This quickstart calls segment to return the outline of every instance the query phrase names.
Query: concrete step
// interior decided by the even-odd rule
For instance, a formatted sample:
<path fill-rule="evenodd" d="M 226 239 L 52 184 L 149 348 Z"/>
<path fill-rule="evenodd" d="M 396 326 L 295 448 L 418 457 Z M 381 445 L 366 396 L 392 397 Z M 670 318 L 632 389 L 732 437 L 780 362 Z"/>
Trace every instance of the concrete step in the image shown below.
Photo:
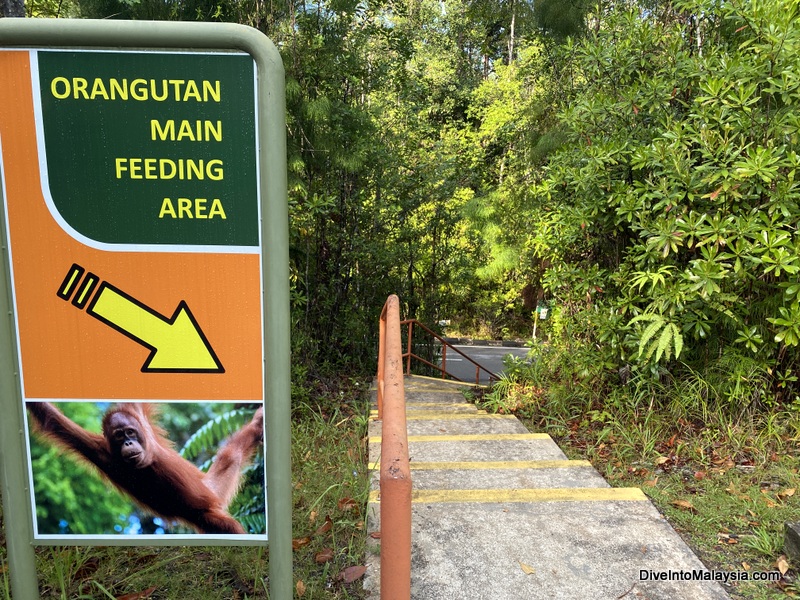
<path fill-rule="evenodd" d="M 411 600 L 444 600 L 467 598 L 474 600 L 614 600 L 636 598 L 655 600 L 728 600 L 725 590 L 715 581 L 695 581 L 675 576 L 703 572 L 705 568 L 639 488 L 612 488 L 586 460 L 569 460 L 547 434 L 530 432 L 516 419 L 468 409 L 461 394 L 454 394 L 450 385 L 414 377 L 407 381 L 407 425 L 412 484 L 412 553 Z M 370 422 L 369 455 L 373 471 L 367 519 L 367 531 L 380 532 L 378 463 L 380 456 L 381 422 Z M 380 598 L 379 540 L 370 539 L 364 585 L 371 598 Z"/>
<path fill-rule="evenodd" d="M 414 490 L 518 489 L 577 488 L 610 487 L 604 478 L 586 461 L 559 461 L 523 461 L 507 463 L 412 463 L 412 478 Z"/>
<path fill-rule="evenodd" d="M 410 460 L 416 462 L 508 461 L 521 460 L 566 460 L 566 456 L 547 434 L 527 433 L 497 434 L 482 433 L 478 434 L 444 435 L 416 435 L 408 437 Z M 378 457 L 380 453 L 380 436 L 369 437 L 369 449 L 370 457 Z"/>
<path fill-rule="evenodd" d="M 411 412 L 406 415 L 407 431 L 409 436 L 438 434 L 447 435 L 455 435 L 465 433 L 483 433 L 487 434 L 498 433 L 527 433 L 527 429 L 514 416 L 470 413 L 455 413 L 445 414 L 429 411 Z M 371 425 L 370 434 L 375 435 L 380 435 L 380 421 L 374 420 Z"/>
<path fill-rule="evenodd" d="M 641 573 L 689 572 L 705 569 L 647 499 L 554 501 L 526 499 L 519 502 L 442 502 L 417 495 L 412 506 L 412 556 L 411 597 L 415 600 L 446 600 L 465 598 L 472 600 L 605 600 L 643 598 L 651 600 L 727 600 L 728 596 L 718 583 L 705 581 L 668 581 L 640 580 Z M 379 503 L 371 502 L 368 520 L 370 530 L 380 530 Z M 375 580 L 365 583 L 374 590 Z"/>

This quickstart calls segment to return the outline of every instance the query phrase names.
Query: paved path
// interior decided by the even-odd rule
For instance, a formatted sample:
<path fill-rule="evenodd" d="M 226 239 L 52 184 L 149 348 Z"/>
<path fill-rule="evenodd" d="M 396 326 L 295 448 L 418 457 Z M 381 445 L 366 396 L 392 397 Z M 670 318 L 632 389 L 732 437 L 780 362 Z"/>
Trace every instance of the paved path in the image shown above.
<path fill-rule="evenodd" d="M 414 376 L 406 379 L 407 420 L 413 485 L 412 506 L 412 599 L 417 600 L 635 600 L 722 600 L 730 598 L 717 582 L 679 580 L 683 573 L 705 570 L 702 564 L 638 488 L 612 488 L 587 461 L 569 460 L 547 434 L 530 433 L 514 416 L 489 415 L 466 403 L 457 385 Z M 372 598 L 380 598 L 379 541 L 371 540 L 365 586 Z M 377 468 L 374 469 L 367 530 L 380 531 Z M 376 464 L 380 453 L 380 420 L 370 422 L 369 457 Z M 674 581 L 655 581 L 651 573 Z"/>

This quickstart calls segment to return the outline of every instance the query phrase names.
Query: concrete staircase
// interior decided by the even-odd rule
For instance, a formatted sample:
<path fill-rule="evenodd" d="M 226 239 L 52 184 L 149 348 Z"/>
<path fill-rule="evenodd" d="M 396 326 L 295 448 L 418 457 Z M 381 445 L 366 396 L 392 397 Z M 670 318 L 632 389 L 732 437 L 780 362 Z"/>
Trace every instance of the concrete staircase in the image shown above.
<path fill-rule="evenodd" d="M 413 485 L 412 508 L 412 596 L 415 600 L 512 599 L 618 600 L 623 599 L 682 600 L 721 600 L 729 597 L 715 581 L 686 581 L 686 574 L 705 572 L 704 566 L 638 488 L 612 488 L 586 460 L 569 460 L 547 434 L 530 433 L 514 416 L 488 415 L 465 401 L 460 385 L 413 376 L 406 379 L 407 420 Z M 380 597 L 379 540 L 371 539 L 365 587 L 373 598 Z M 378 477 L 374 466 L 368 521 L 369 532 L 380 532 Z M 370 422 L 369 457 L 375 465 L 380 459 L 380 420 Z"/>

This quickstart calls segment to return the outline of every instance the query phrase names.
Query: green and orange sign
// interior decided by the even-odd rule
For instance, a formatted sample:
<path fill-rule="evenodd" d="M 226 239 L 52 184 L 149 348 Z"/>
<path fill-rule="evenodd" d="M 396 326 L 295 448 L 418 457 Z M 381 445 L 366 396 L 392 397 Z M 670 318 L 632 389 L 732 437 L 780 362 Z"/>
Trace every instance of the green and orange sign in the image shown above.
<path fill-rule="evenodd" d="M 24 399 L 261 401 L 263 397 L 263 357 L 260 217 L 255 65 L 252 56 L 237 51 L 195 52 L 19 49 L 0 52 L 0 137 L 14 298 Z"/>

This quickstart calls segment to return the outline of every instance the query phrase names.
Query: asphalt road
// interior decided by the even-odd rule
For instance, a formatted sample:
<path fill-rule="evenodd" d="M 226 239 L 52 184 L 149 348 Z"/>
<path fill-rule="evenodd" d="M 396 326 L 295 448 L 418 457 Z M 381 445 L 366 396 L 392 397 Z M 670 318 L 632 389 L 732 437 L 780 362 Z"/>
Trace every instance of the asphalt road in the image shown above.
<path fill-rule="evenodd" d="M 509 354 L 523 358 L 527 356 L 529 348 L 521 348 L 489 346 L 456 345 L 455 348 L 462 352 L 488 370 L 500 376 L 503 371 L 503 357 Z M 465 382 L 475 382 L 476 366 L 459 354 L 448 349 L 446 360 L 446 368 L 448 372 Z M 485 370 L 480 372 L 480 383 L 485 384 L 490 380 Z"/>

